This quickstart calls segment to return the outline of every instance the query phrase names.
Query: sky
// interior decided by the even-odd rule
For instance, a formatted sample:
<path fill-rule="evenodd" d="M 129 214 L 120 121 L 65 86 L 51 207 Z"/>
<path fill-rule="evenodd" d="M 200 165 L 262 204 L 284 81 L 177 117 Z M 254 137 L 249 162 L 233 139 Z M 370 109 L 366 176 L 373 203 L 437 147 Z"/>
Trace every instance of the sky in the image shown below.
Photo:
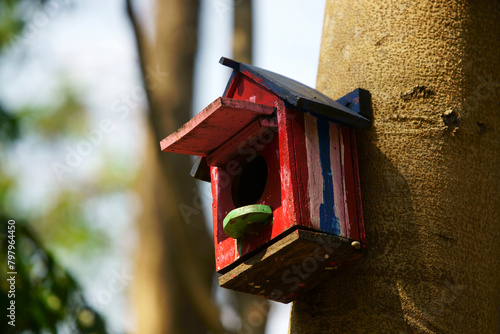
<path fill-rule="evenodd" d="M 141 93 L 137 54 L 131 29 L 122 0 L 90 1 L 49 0 L 50 8 L 44 15 L 32 16 L 30 34 L 23 37 L 22 42 L 26 47 L 26 55 L 15 49 L 0 60 L 0 95 L 9 107 L 20 107 L 26 101 L 33 103 L 58 100 L 57 82 L 62 78 L 75 85 L 84 96 L 84 102 L 92 116 L 89 132 L 98 128 L 103 119 L 110 117 L 114 131 L 104 136 L 102 143 L 93 147 L 91 153 L 61 181 L 51 168 L 53 161 L 62 161 L 70 149 L 78 149 L 79 142 L 71 142 L 64 148 L 50 152 L 37 152 L 37 141 L 28 139 L 13 152 L 10 168 L 24 177 L 16 206 L 40 210 L 57 189 L 54 185 L 64 182 L 65 186 L 80 178 L 91 177 L 103 157 L 110 151 L 117 152 L 123 157 L 123 163 L 134 164 L 144 142 L 142 138 L 142 114 L 146 107 L 145 97 Z M 317 73 L 325 0 L 300 1 L 296 0 L 254 0 L 254 65 L 279 73 L 314 87 Z M 107 315 L 112 332 L 133 331 L 135 323 L 130 303 L 127 299 L 127 284 L 118 292 L 109 293 L 109 284 L 118 275 L 132 275 L 134 249 L 136 245 L 133 218 L 141 208 L 134 195 L 130 193 L 108 200 L 105 206 L 97 203 L 86 203 L 89 213 L 96 225 L 111 236 L 112 251 L 100 257 L 100 262 L 92 261 L 83 266 L 74 266 L 75 259 L 70 256 L 61 258 L 81 280 L 87 290 L 87 296 L 96 308 Z M 197 113 L 222 94 L 230 74 L 229 69 L 218 63 L 220 56 L 231 57 L 232 0 L 202 0 L 200 11 L 199 43 L 196 60 L 193 114 Z M 266 333 L 287 333 L 290 306 L 273 302 Z M 136 1 L 137 8 L 148 31 L 153 34 L 154 1 L 150 0 Z M 124 118 L 113 114 L 113 105 L 126 97 L 130 111 Z M 230 323 L 232 314 L 223 308 L 222 320 Z M 210 222 L 211 203 L 205 203 L 207 217 Z M 21 58 L 28 59 L 20 70 L 18 66 Z M 218 298 L 224 300 L 223 288 L 219 288 Z M 210 192 L 206 183 L 202 191 Z"/>

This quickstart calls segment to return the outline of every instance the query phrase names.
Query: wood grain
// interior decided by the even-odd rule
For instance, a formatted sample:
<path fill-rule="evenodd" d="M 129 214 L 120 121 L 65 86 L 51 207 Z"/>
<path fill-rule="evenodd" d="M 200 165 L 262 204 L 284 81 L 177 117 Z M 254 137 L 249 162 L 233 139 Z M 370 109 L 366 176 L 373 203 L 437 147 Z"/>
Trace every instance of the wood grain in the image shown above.
<path fill-rule="evenodd" d="M 277 123 L 276 119 L 271 119 L 260 117 L 251 123 L 240 131 L 233 137 L 215 150 L 207 157 L 207 162 L 209 166 L 219 165 L 224 163 L 235 156 L 242 154 L 239 152 L 252 137 L 259 137 L 263 131 L 269 131 L 268 128 L 277 127 Z"/>
<path fill-rule="evenodd" d="M 363 255 L 360 251 L 355 250 L 347 239 L 327 234 L 300 229 L 296 229 L 285 237 L 273 243 L 266 248 L 219 277 L 219 286 L 256 295 L 287 304 L 333 275 L 340 264 L 348 262 Z"/>
<path fill-rule="evenodd" d="M 255 103 L 222 97 L 218 98 L 178 130 L 161 141 L 160 145 L 162 151 L 202 156 L 206 156 L 223 144 L 239 132 L 260 115 L 271 115 L 275 110 L 275 108 Z"/>

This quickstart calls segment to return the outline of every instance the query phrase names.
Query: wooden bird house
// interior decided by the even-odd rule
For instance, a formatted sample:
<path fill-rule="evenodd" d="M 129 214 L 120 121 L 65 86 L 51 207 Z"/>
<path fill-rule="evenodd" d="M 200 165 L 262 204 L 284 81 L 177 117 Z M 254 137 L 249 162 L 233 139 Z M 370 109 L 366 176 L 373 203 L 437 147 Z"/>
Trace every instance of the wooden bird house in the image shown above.
<path fill-rule="evenodd" d="M 224 287 L 261 296 L 281 302 L 289 302 L 332 275 L 338 266 L 361 256 L 365 246 L 364 228 L 356 151 L 355 128 L 369 129 L 369 93 L 358 88 L 336 102 L 314 89 L 276 73 L 221 57 L 221 63 L 232 68 L 233 72 L 222 97 L 218 98 L 177 131 L 160 142 L 162 151 L 199 156 L 192 175 L 211 182 L 213 201 L 213 229 L 217 272 L 221 274 L 219 284 Z"/>

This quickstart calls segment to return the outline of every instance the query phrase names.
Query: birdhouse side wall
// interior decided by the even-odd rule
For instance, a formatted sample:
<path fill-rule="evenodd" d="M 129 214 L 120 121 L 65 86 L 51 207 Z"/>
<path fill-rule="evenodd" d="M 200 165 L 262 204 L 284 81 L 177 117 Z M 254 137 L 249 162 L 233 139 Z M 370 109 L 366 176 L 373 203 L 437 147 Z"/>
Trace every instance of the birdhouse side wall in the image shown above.
<path fill-rule="evenodd" d="M 282 99 L 274 93 L 269 90 L 247 76 L 239 72 L 238 72 L 232 76 L 225 91 L 223 96 L 239 100 L 247 101 L 270 106 L 276 107 L 276 102 Z"/>
<path fill-rule="evenodd" d="M 232 78 L 225 93 L 224 97 L 267 105 L 277 108 L 275 119 L 278 128 L 270 128 L 263 133 L 251 133 L 243 138 L 238 138 L 238 155 L 230 157 L 233 162 L 231 167 L 221 161 L 211 167 L 213 206 L 214 237 L 217 271 L 224 272 L 228 270 L 241 258 L 252 254 L 293 228 L 304 224 L 301 214 L 301 202 L 299 198 L 299 179 L 306 180 L 307 178 L 299 178 L 296 161 L 295 139 L 300 134 L 304 139 L 303 126 L 303 116 L 300 110 L 285 105 L 281 98 L 240 73 L 236 73 Z M 224 234 L 222 224 L 224 218 L 234 207 L 228 187 L 238 175 L 227 171 L 238 171 L 241 160 L 251 156 L 246 152 L 253 152 L 266 158 L 268 166 L 268 179 L 265 192 L 258 204 L 270 205 L 273 211 L 273 222 L 262 229 L 260 235 L 254 237 L 247 235 L 238 239 L 233 239 Z M 208 160 L 213 160 L 209 155 Z"/>
<path fill-rule="evenodd" d="M 285 214 L 289 218 L 286 225 L 273 230 L 273 236 L 277 235 L 274 231 L 283 231 L 291 227 L 298 226 L 309 228 L 314 228 L 310 219 L 308 201 L 306 193 L 307 185 L 307 172 L 305 148 L 304 118 L 302 111 L 285 103 L 281 97 L 261 85 L 251 73 L 239 72 L 235 71 L 232 76 L 225 91 L 224 96 L 236 99 L 277 107 L 277 114 L 281 172 L 282 198 Z"/>
<path fill-rule="evenodd" d="M 217 271 L 223 269 L 241 257 L 247 255 L 268 242 L 287 228 L 289 219 L 282 204 L 281 196 L 280 171 L 278 143 L 279 139 L 277 135 L 275 138 L 265 145 L 261 145 L 257 148 L 243 146 L 242 154 L 234 157 L 218 166 L 211 166 L 213 205 L 213 215 L 214 237 Z M 239 239 L 234 239 L 225 234 L 223 227 L 223 221 L 229 212 L 237 208 L 238 202 L 235 202 L 235 183 L 243 175 L 244 166 L 257 156 L 263 157 L 267 165 L 267 177 L 266 186 L 262 195 L 255 204 L 269 205 L 273 211 L 273 221 L 266 224 L 256 234 L 248 233 Z M 256 139 L 257 135 L 251 138 Z"/>
<path fill-rule="evenodd" d="M 359 192 L 359 184 L 355 151 L 352 129 L 329 120 L 321 116 L 305 112 L 304 117 L 305 144 L 307 171 L 307 185 L 306 194 L 308 202 L 310 224 L 317 230 L 359 241 L 365 241 L 361 234 L 360 223 L 362 223 L 361 208 Z"/>
<path fill-rule="evenodd" d="M 266 129 L 267 134 L 271 133 L 274 138 L 270 143 L 259 140 L 259 134 L 248 127 L 235 141 L 250 142 L 254 144 L 249 149 L 266 158 L 269 169 L 269 176 L 266 194 L 257 203 L 270 205 L 273 211 L 273 222 L 262 230 L 262 234 L 254 237 L 248 235 L 238 239 L 232 239 L 225 235 L 222 228 L 223 218 L 235 207 L 229 191 L 222 186 L 225 182 L 231 184 L 234 179 L 234 175 L 228 176 L 227 170 L 235 170 L 235 166 L 229 167 L 221 160 L 211 167 L 213 202 L 214 235 L 217 272 L 225 273 L 243 260 L 297 228 L 304 228 L 363 242 L 359 187 L 353 130 L 330 121 L 322 116 L 317 116 L 287 104 L 277 95 L 242 73 L 236 71 L 227 87 L 224 97 L 276 107 L 275 121 L 277 128 Z M 247 148 L 238 144 L 238 152 L 247 152 Z M 234 154 L 231 159 L 239 159 Z"/>

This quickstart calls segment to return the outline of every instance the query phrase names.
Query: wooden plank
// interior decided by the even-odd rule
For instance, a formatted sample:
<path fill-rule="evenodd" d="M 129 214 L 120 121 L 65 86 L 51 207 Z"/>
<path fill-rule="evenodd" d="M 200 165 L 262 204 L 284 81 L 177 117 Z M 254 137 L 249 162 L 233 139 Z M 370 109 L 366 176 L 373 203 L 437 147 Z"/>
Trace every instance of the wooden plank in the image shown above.
<path fill-rule="evenodd" d="M 206 156 L 216 149 L 239 132 L 256 118 L 263 115 L 271 115 L 275 110 L 275 108 L 250 102 L 221 97 L 218 98 L 174 133 L 162 140 L 160 144 L 162 151 L 172 152 L 193 155 Z"/>
<path fill-rule="evenodd" d="M 229 97 L 233 94 L 234 90 L 236 87 L 239 80 L 240 74 L 238 70 L 233 70 L 227 84 L 223 94 L 222 96 L 225 97 Z"/>
<path fill-rule="evenodd" d="M 227 97 L 235 98 L 235 99 L 253 102 L 270 106 L 275 107 L 275 102 L 281 99 L 274 93 L 267 89 L 257 82 L 246 76 L 240 73 L 235 79 L 236 80 L 234 88 L 230 88 L 230 95 L 227 95 Z"/>
<path fill-rule="evenodd" d="M 346 236 L 345 216 L 344 185 L 342 150 L 342 146 L 341 139 L 339 135 L 338 124 L 334 123 L 310 113 L 304 113 L 304 127 L 306 135 L 306 141 L 308 172 L 308 187 L 309 202 L 304 204 L 310 208 L 310 217 L 312 226 L 325 232 L 343 236 Z"/>
<path fill-rule="evenodd" d="M 219 62 L 230 67 L 251 79 L 277 95 L 284 101 L 300 109 L 313 112 L 327 117 L 331 120 L 357 127 L 368 129 L 371 125 L 371 121 L 360 114 L 353 111 L 322 93 L 317 90 L 282 75 L 254 66 L 242 63 L 226 58 L 222 57 Z"/>
<path fill-rule="evenodd" d="M 319 229 L 319 223 L 316 227 L 311 221 L 309 204 L 310 202 L 308 191 L 309 184 L 308 161 L 306 143 L 305 122 L 304 118 L 306 113 L 300 112 L 294 117 L 292 125 L 293 133 L 293 147 L 295 153 L 296 169 L 296 180 L 298 187 L 298 192 L 300 215 L 300 226 Z"/>
<path fill-rule="evenodd" d="M 241 154 L 246 145 L 254 139 L 259 137 L 264 132 L 274 131 L 277 136 L 277 130 L 272 130 L 270 129 L 278 126 L 275 117 L 270 119 L 268 118 L 260 117 L 254 121 L 235 135 L 234 137 L 227 141 L 211 153 L 207 158 L 207 162 L 209 166 L 219 165 L 226 162 L 233 157 Z"/>
<path fill-rule="evenodd" d="M 346 210 L 347 202 L 345 196 L 345 190 L 346 184 L 344 168 L 345 169 L 345 153 L 344 141 L 339 123 L 329 122 L 330 142 L 330 154 L 331 168 L 333 183 L 333 192 L 334 214 L 340 228 L 339 235 L 347 238 L 347 219 Z M 348 164 L 350 165 L 350 160 Z"/>
<path fill-rule="evenodd" d="M 221 287 L 261 296 L 273 300 L 284 303 L 288 303 L 326 280 L 330 275 L 334 274 L 339 265 L 349 262 L 362 256 L 362 252 L 351 246 L 351 241 L 341 237 L 301 229 L 297 229 L 281 239 L 275 242 L 246 261 L 239 262 L 237 266 L 219 277 L 219 283 Z"/>
<path fill-rule="evenodd" d="M 219 182 L 217 186 L 212 188 L 214 197 L 213 207 L 214 213 L 214 228 L 216 265 L 217 271 L 223 270 L 242 256 L 243 257 L 261 247 L 271 239 L 279 235 L 289 227 L 284 223 L 288 221 L 284 213 L 284 207 L 281 202 L 280 181 L 280 169 L 278 124 L 276 114 L 269 116 L 261 116 L 243 129 L 206 157 L 213 172 L 212 176 L 218 177 L 218 181 L 212 182 Z M 257 235 L 247 235 L 240 239 L 235 240 L 228 237 L 223 231 L 223 220 L 228 213 L 235 208 L 232 196 L 232 183 L 248 162 L 257 155 L 264 156 L 268 165 L 268 182 L 261 199 L 257 204 L 269 205 L 273 210 L 273 224 L 267 224 Z M 239 73 L 233 79 L 225 93 L 225 97 L 236 99 L 269 106 L 275 109 L 275 102 L 278 98 L 266 89 Z"/>
<path fill-rule="evenodd" d="M 297 182 L 296 164 L 293 137 L 293 130 L 292 126 L 294 117 L 298 117 L 300 111 L 294 108 L 287 107 L 282 100 L 276 101 L 277 111 L 277 115 L 279 130 L 278 134 L 279 136 L 280 171 L 281 185 L 281 196 L 284 216 L 287 218 L 285 229 L 300 224 L 301 220 L 300 213 L 299 188 Z"/>
<path fill-rule="evenodd" d="M 319 140 L 317 128 L 317 118 L 310 113 L 304 113 L 304 128 L 306 139 L 307 162 L 308 172 L 308 202 L 310 218 L 312 227 L 320 230 L 320 206 L 323 201 L 323 183 L 321 171 L 321 167 L 319 153 Z"/>
<path fill-rule="evenodd" d="M 360 241 L 359 228 L 358 224 L 359 220 L 357 216 L 357 203 L 354 173 L 353 159 L 352 155 L 351 138 L 350 134 L 352 129 L 342 125 L 341 132 L 345 149 L 344 152 L 344 158 L 345 162 L 343 172 L 344 170 L 345 186 L 345 196 L 346 204 L 345 202 L 346 220 L 346 237 L 351 239 Z"/>
<path fill-rule="evenodd" d="M 230 265 L 241 256 L 245 256 L 266 244 L 273 238 L 277 237 L 289 227 L 289 220 L 284 211 L 285 205 L 282 205 L 280 175 L 280 163 L 278 147 L 279 138 L 277 134 L 251 147 L 245 147 L 241 154 L 224 164 L 210 167 L 213 171 L 212 177 L 213 183 L 217 183 L 217 187 L 213 188 L 213 197 L 215 248 L 217 271 L 223 270 L 226 266 Z M 223 220 L 231 210 L 236 209 L 232 193 L 232 186 L 235 178 L 238 178 L 243 171 L 244 166 L 258 154 L 266 160 L 268 167 L 267 184 L 261 197 L 256 204 L 269 205 L 273 210 L 273 222 L 265 225 L 257 234 L 247 234 L 236 242 L 223 232 Z"/>
<path fill-rule="evenodd" d="M 352 165 L 352 170 L 353 174 L 356 203 L 357 217 L 357 223 L 359 235 L 359 240 L 362 244 L 364 248 L 366 242 L 365 235 L 365 231 L 363 213 L 362 204 L 360 183 L 359 174 L 359 169 L 357 151 L 357 147 L 355 133 L 355 129 L 349 129 L 351 147 Z"/>

